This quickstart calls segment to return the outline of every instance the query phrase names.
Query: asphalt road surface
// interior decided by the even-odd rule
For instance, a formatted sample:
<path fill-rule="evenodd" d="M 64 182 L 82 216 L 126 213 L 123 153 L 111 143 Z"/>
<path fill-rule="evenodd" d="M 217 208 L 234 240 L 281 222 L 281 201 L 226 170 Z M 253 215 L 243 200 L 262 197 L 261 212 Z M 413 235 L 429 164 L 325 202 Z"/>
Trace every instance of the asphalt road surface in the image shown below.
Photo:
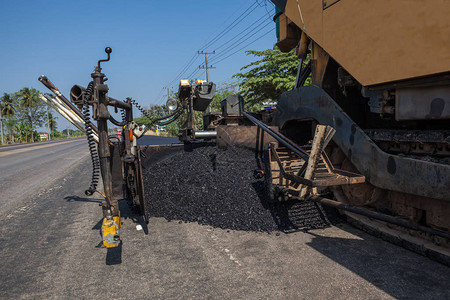
<path fill-rule="evenodd" d="M 66 140 L 7 146 L 0 148 L 0 209 L 4 210 L 11 204 L 17 205 L 21 200 L 32 198 L 40 190 L 59 178 L 66 172 L 70 171 L 70 166 L 77 162 L 86 158 L 88 154 L 86 138 L 76 138 Z M 58 185 L 58 181 L 53 184 Z"/>
<path fill-rule="evenodd" d="M 366 234 L 346 224 L 338 227 L 279 235 L 253 232 L 220 230 L 194 223 L 170 222 L 152 217 L 148 226 L 148 234 L 135 228 L 142 220 L 130 211 L 126 202 L 120 201 L 123 223 L 121 234 L 122 246 L 111 250 L 101 247 L 100 225 L 102 216 L 98 196 L 86 197 L 83 192 L 89 185 L 91 170 L 85 139 L 49 144 L 0 148 L 0 168 L 2 193 L 0 206 L 3 218 L 0 227 L 0 299 L 33 299 L 40 298 L 63 299 L 98 298 L 133 299 L 239 298 L 318 299 L 450 299 L 450 268 Z"/>

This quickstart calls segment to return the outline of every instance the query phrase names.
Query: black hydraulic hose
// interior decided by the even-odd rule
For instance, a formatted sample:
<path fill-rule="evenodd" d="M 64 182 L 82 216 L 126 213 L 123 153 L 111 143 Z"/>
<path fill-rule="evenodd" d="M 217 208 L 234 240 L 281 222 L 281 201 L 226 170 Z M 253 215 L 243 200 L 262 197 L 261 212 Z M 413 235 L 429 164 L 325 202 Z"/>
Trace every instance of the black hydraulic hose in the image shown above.
<path fill-rule="evenodd" d="M 123 109 L 120 110 L 121 114 L 122 122 L 126 122 L 126 111 Z"/>
<path fill-rule="evenodd" d="M 311 59 L 307 64 L 304 69 L 301 70 L 301 74 L 300 74 L 298 83 L 297 84 L 296 88 L 303 86 L 304 84 L 311 72 Z"/>
<path fill-rule="evenodd" d="M 179 117 L 183 112 L 185 108 L 185 105 L 181 106 L 175 110 L 175 111 L 168 115 L 159 118 L 155 118 L 151 116 L 133 99 L 131 99 L 132 104 L 134 104 L 138 110 L 154 124 L 161 126 L 163 126 L 171 123 L 178 119 Z M 166 120 L 170 118 L 173 118 L 169 120 Z"/>
<path fill-rule="evenodd" d="M 184 110 L 179 110 L 181 111 L 178 111 L 176 115 L 172 115 L 172 118 L 168 120 L 157 122 L 156 123 L 157 125 L 162 126 L 167 125 L 175 121 L 180 117 Z"/>
<path fill-rule="evenodd" d="M 121 122 L 118 121 L 111 116 L 109 117 L 109 121 L 115 125 L 121 127 L 126 125 L 127 123 L 127 121 L 125 120 Z"/>
<path fill-rule="evenodd" d="M 151 120 L 151 116 L 149 116 L 145 110 L 135 101 L 137 100 L 131 99 L 132 104 L 134 104 L 139 111 L 146 117 Z"/>
<path fill-rule="evenodd" d="M 176 115 L 180 116 L 179 115 L 184 111 L 184 106 L 181 106 L 172 113 L 168 115 L 158 118 L 153 119 L 154 122 L 156 122 L 170 118 Z"/>
<path fill-rule="evenodd" d="M 96 143 L 94 139 L 94 134 L 92 129 L 92 125 L 90 117 L 89 106 L 88 102 L 91 98 L 93 93 L 93 82 L 91 81 L 88 86 L 86 90 L 84 101 L 83 110 L 83 118 L 85 122 L 85 128 L 88 142 L 89 150 L 92 162 L 92 175 L 91 182 L 89 188 L 84 193 L 89 196 L 93 194 L 96 190 L 99 181 L 100 171 L 100 163 L 98 151 Z"/>

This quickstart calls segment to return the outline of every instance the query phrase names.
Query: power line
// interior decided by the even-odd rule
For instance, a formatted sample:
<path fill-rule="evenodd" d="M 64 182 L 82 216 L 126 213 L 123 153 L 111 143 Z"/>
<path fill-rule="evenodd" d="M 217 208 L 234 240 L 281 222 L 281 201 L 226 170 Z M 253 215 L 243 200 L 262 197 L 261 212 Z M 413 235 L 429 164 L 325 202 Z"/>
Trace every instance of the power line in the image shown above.
<path fill-rule="evenodd" d="M 160 92 L 156 98 L 157 100 L 155 101 L 159 101 L 160 99 L 163 95 L 164 87 L 163 87 Z"/>
<path fill-rule="evenodd" d="M 214 38 L 204 46 L 199 50 L 205 49 L 210 46 L 216 42 L 226 34 L 243 20 L 258 7 L 256 0 L 250 7 L 249 7 L 240 15 L 228 26 Z M 247 13 L 250 9 L 252 9 L 251 11 Z M 243 17 L 241 17 L 245 14 L 247 14 Z"/>
<path fill-rule="evenodd" d="M 182 76 L 182 75 L 194 62 L 197 55 L 195 52 L 194 54 L 185 66 L 178 74 L 174 79 L 167 84 L 167 86 L 172 84 L 173 82 L 177 81 L 178 78 Z"/>
<path fill-rule="evenodd" d="M 157 105 L 165 103 L 164 102 L 165 96 L 163 93 L 160 98 L 159 96 L 159 98 L 156 103 Z"/>
<path fill-rule="evenodd" d="M 215 49 L 216 51 L 232 41 L 238 37 L 243 33 L 247 31 L 251 32 L 253 30 L 263 23 L 265 21 L 261 22 L 255 26 L 250 26 L 243 30 L 239 33 L 237 34 L 232 38 L 220 45 L 221 46 L 215 47 Z M 261 20 L 266 17 L 264 14 L 263 16 L 259 18 L 259 19 L 255 21 L 253 25 L 254 25 Z"/>
<path fill-rule="evenodd" d="M 275 6 L 273 3 L 267 0 L 263 0 L 264 4 L 265 5 L 263 5 L 266 11 L 268 19 L 271 20 L 272 20 L 272 18 L 268 10 L 267 9 L 267 3 L 268 1 L 271 5 L 272 3 L 272 8 L 276 7 Z M 256 1 L 261 8 L 263 6 L 259 4 L 259 0 L 256 0 Z"/>
<path fill-rule="evenodd" d="M 240 9 L 236 9 L 234 13 L 229 16 L 229 18 L 228 18 L 221 23 L 220 26 L 217 27 L 218 30 L 220 28 L 229 21 L 229 19 L 233 18 L 238 13 L 242 10 L 244 6 L 243 5 Z M 207 41 L 214 36 L 214 33 L 211 33 L 205 41 Z M 204 48 L 203 46 L 198 49 L 202 49 Z M 207 43 L 209 42 L 204 42 Z"/>
<path fill-rule="evenodd" d="M 217 59 L 223 57 L 234 49 L 235 49 L 244 43 L 243 39 L 247 37 L 249 37 L 245 40 L 247 40 L 271 24 L 271 22 L 266 23 L 263 21 L 256 25 L 257 26 L 247 28 L 240 32 L 235 38 L 248 30 L 250 32 L 248 32 L 239 38 L 236 42 L 241 42 L 236 44 L 232 47 L 228 49 L 224 52 L 218 55 L 218 57 L 214 57 L 211 61 L 211 62 L 215 61 L 219 61 Z M 199 73 L 199 69 L 195 69 L 187 76 L 185 77 L 190 78 L 191 78 L 198 74 Z M 263 16 L 256 21 L 259 21 L 266 16 Z M 255 32 L 252 31 L 256 29 L 259 29 Z M 234 38 L 229 40 L 230 41 L 234 39 Z M 225 45 L 226 44 L 222 44 L 221 46 Z M 261 28 L 261 25 L 265 25 L 263 26 Z M 238 50 L 239 51 L 242 49 Z"/>
<path fill-rule="evenodd" d="M 242 48 L 225 57 L 224 56 L 231 52 L 234 49 L 238 47 L 246 41 L 242 40 L 248 36 L 247 40 L 269 25 L 267 24 L 260 28 L 260 26 L 264 24 L 264 22 L 259 22 L 266 16 L 262 16 L 251 26 L 249 26 L 227 41 L 221 44 L 218 49 L 225 47 L 230 43 L 235 40 L 233 47 L 227 49 L 226 51 L 219 54 L 215 57 L 211 59 L 211 62 L 215 61 L 220 62 L 241 50 Z M 223 29 L 211 40 L 204 45 L 200 50 L 205 49 L 215 44 L 225 36 L 259 7 L 264 7 L 268 15 L 266 0 L 265 0 L 263 5 L 256 0 L 227 26 Z M 191 78 L 199 73 L 201 69 L 196 68 L 187 76 L 182 76 L 198 61 L 197 57 L 197 53 L 195 53 L 177 75 L 177 76 L 168 83 L 165 87 L 169 87 L 182 77 L 187 78 Z M 245 47 L 263 37 L 261 36 L 245 46 Z M 231 17 L 237 14 L 235 12 Z M 255 33 L 253 31 L 259 28 Z M 257 22 L 257 26 L 253 26 Z M 249 34 L 253 32 L 250 36 Z"/>
<path fill-rule="evenodd" d="M 256 31 L 255 32 L 251 32 L 252 34 L 248 36 L 248 34 L 240 38 L 239 41 L 243 40 L 241 41 L 243 42 L 238 43 L 232 47 L 228 48 L 226 51 L 219 54 L 210 61 L 212 62 L 216 62 L 216 61 L 232 51 L 234 49 L 235 49 L 241 45 L 250 38 L 254 36 L 268 26 L 272 24 L 270 23 L 266 23 L 265 25 L 260 28 Z M 242 39 L 247 38 L 244 40 Z"/>
<path fill-rule="evenodd" d="M 259 6 L 261 5 L 255 1 L 229 25 L 225 28 L 214 38 L 210 41 L 205 44 L 201 49 L 203 49 L 213 44 L 217 41 L 237 25 Z M 195 60 L 196 54 L 194 54 L 185 66 L 172 81 L 171 81 L 166 85 L 169 85 L 176 81 L 182 76 L 182 74 L 186 72 L 189 67 L 193 64 Z M 253 9 L 249 12 L 247 12 L 251 9 Z M 246 15 L 242 18 L 240 18 L 244 15 Z"/>
<path fill-rule="evenodd" d="M 193 57 L 191 59 L 189 63 L 183 68 L 182 72 L 181 72 L 171 81 L 167 84 L 166 85 L 166 86 L 170 86 L 176 83 L 178 83 L 176 82 L 186 76 L 183 76 L 183 74 L 187 73 L 188 69 L 195 63 L 198 61 L 199 61 L 197 52 L 195 53 Z"/>
<path fill-rule="evenodd" d="M 197 68 L 188 76 L 186 76 L 187 79 L 192 78 L 200 72 L 200 70 L 201 69 Z"/>
<path fill-rule="evenodd" d="M 220 60 L 215 62 L 217 64 L 228 58 L 233 55 L 245 48 L 252 44 L 263 37 L 272 32 L 273 32 L 272 28 L 271 30 L 265 33 L 256 39 L 249 43 L 243 47 L 239 49 L 231 54 Z"/>

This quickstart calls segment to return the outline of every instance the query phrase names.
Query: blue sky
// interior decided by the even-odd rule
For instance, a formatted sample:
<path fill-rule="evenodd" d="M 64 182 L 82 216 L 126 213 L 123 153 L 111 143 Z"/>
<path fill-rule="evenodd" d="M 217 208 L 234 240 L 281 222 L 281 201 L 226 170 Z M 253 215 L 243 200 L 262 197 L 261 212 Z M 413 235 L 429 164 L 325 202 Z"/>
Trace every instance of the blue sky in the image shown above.
<path fill-rule="evenodd" d="M 108 77 L 109 95 L 117 99 L 134 98 L 143 106 L 165 103 L 165 87 L 172 81 L 171 87 L 177 87 L 175 78 L 191 59 L 195 56 L 190 67 L 184 72 L 184 76 L 192 74 L 199 65 L 204 63 L 204 56 L 194 54 L 199 50 L 216 51 L 215 55 L 210 56 L 211 64 L 217 68 L 210 71 L 210 79 L 218 84 L 231 81 L 231 77 L 243 66 L 255 59 L 251 56 L 246 56 L 244 50 L 263 50 L 272 47 L 276 40 L 274 23 L 269 21 L 275 13 L 272 3 L 264 0 L 198 1 L 40 1 L 0 0 L 1 15 L 0 22 L 0 93 L 13 93 L 26 86 L 36 88 L 43 92 L 49 91 L 36 80 L 43 73 L 67 96 L 72 85 L 77 84 L 86 86 L 91 79 L 90 75 L 98 59 L 105 58 L 104 47 L 112 47 L 111 61 L 103 64 L 103 71 Z M 238 23 L 219 39 L 214 39 L 243 13 L 242 21 Z M 60 116 L 58 130 L 66 129 L 67 123 Z M 205 74 L 203 69 L 194 77 L 205 79 Z M 201 47 L 212 41 L 211 45 L 205 49 Z M 245 46 L 259 37 L 252 45 Z M 237 54 L 226 57 L 239 49 Z"/>

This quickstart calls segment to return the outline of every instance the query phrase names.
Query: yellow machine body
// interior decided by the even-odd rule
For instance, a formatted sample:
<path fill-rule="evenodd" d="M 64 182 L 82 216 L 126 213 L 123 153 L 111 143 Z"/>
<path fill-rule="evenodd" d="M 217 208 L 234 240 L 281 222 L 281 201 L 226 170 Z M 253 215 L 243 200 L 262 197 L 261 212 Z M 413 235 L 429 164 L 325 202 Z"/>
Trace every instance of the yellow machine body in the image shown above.
<path fill-rule="evenodd" d="M 313 41 L 322 48 L 358 81 L 362 86 L 369 86 L 450 72 L 450 52 L 448 48 L 450 44 L 450 1 L 444 0 L 397 0 L 393 1 L 389 0 L 363 1 L 359 0 L 289 0 L 285 1 L 277 0 L 282 8 L 284 3 L 284 13 L 279 17 L 280 27 L 280 40 L 277 44 L 282 51 L 288 51 L 297 45 L 301 29 Z"/>
<path fill-rule="evenodd" d="M 108 219 L 107 217 L 103 218 L 102 229 L 103 245 L 107 248 L 111 248 L 116 247 L 120 244 L 120 240 L 119 235 L 121 225 L 120 216 L 120 212 L 119 215 Z"/>

